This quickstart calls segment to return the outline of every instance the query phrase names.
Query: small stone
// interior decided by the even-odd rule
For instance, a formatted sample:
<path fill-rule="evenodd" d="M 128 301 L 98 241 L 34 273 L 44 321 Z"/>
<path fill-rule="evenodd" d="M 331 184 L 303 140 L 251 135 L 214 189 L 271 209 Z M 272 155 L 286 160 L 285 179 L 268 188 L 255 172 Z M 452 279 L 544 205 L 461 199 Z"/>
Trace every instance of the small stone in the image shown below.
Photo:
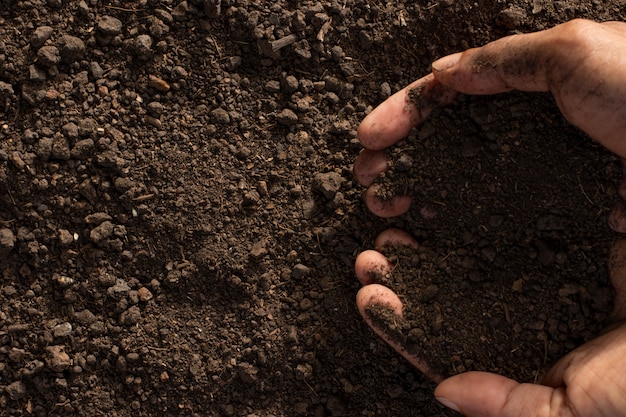
<path fill-rule="evenodd" d="M 83 325 L 89 325 L 95 322 L 97 318 L 96 317 L 90 310 L 86 309 L 74 313 L 74 319 L 79 323 Z"/>
<path fill-rule="evenodd" d="M 145 115 L 144 116 L 144 120 L 151 125 L 156 127 L 159 128 L 162 126 L 161 120 L 157 118 L 147 114 Z"/>
<path fill-rule="evenodd" d="M 153 54 L 152 47 L 153 41 L 150 35 L 143 34 L 138 36 L 130 42 L 130 48 L 132 53 L 139 59 L 143 61 L 147 61 L 151 58 Z"/>
<path fill-rule="evenodd" d="M 16 381 L 8 385 L 7 385 L 5 389 L 7 393 L 12 400 L 17 400 L 21 399 L 26 396 L 27 392 L 27 386 L 21 381 Z"/>
<path fill-rule="evenodd" d="M 317 203 L 316 205 L 315 199 L 311 198 L 302 202 L 302 204 L 303 218 L 308 220 L 311 219 L 317 214 L 318 210 Z"/>
<path fill-rule="evenodd" d="M 221 124 L 229 124 L 231 120 L 229 115 L 227 111 L 221 108 L 217 108 L 213 110 L 210 112 L 211 119 L 214 123 Z"/>
<path fill-rule="evenodd" d="M 76 142 L 74 147 L 70 152 L 70 156 L 75 159 L 84 160 L 88 158 L 93 152 L 95 148 L 95 144 L 92 138 L 87 138 L 89 139 L 84 139 Z"/>
<path fill-rule="evenodd" d="M 331 56 L 334 61 L 338 62 L 344 59 L 346 55 L 341 46 L 336 45 L 331 48 Z"/>
<path fill-rule="evenodd" d="M 69 141 L 66 137 L 59 133 L 56 133 L 53 139 L 52 152 L 52 157 L 58 159 L 66 160 L 70 159 L 70 154 Z"/>
<path fill-rule="evenodd" d="M 524 23 L 527 19 L 527 14 L 525 10 L 519 7 L 512 6 L 504 10 L 499 13 L 496 18 L 496 24 L 501 27 L 511 30 L 520 28 Z"/>
<path fill-rule="evenodd" d="M 85 45 L 83 41 L 79 38 L 69 35 L 63 35 L 58 41 L 57 43 L 61 58 L 62 62 L 66 63 L 70 63 L 75 62 L 83 58 L 85 53 Z"/>
<path fill-rule="evenodd" d="M 5 258 L 11 251 L 13 249 L 16 242 L 16 238 L 14 234 L 10 229 L 6 228 L 0 228 L 0 257 Z"/>
<path fill-rule="evenodd" d="M 252 249 L 250 253 L 251 256 L 256 259 L 260 259 L 264 257 L 268 252 L 266 247 L 268 242 L 266 240 L 262 240 L 253 244 Z"/>
<path fill-rule="evenodd" d="M 90 118 L 86 118 L 79 120 L 78 126 L 79 130 L 79 137 L 89 137 L 94 136 L 96 132 L 98 127 L 98 123 L 94 119 Z"/>
<path fill-rule="evenodd" d="M 104 75 L 104 71 L 98 62 L 92 61 L 89 65 L 89 73 L 92 78 L 92 79 L 97 80 L 101 79 Z"/>
<path fill-rule="evenodd" d="M 186 79 L 189 75 L 188 71 L 185 68 L 181 66 L 174 66 L 172 70 L 172 75 L 177 79 L 181 80 Z"/>
<path fill-rule="evenodd" d="M 123 26 L 122 21 L 112 16 L 105 15 L 100 18 L 97 23 L 96 27 L 98 34 L 102 35 L 107 38 L 110 38 L 121 34 Z"/>
<path fill-rule="evenodd" d="M 164 110 L 164 106 L 159 102 L 150 102 L 147 106 L 146 108 L 149 114 L 150 114 L 155 117 L 158 117 L 163 114 Z"/>
<path fill-rule="evenodd" d="M 171 88 L 169 83 L 158 77 L 153 75 L 150 75 L 148 83 L 149 85 L 159 91 L 164 92 L 168 92 Z"/>
<path fill-rule="evenodd" d="M 62 372 L 68 369 L 72 366 L 72 361 L 68 354 L 65 352 L 64 347 L 59 345 L 51 346 L 46 348 L 46 365 L 54 372 Z"/>
<path fill-rule="evenodd" d="M 242 205 L 245 207 L 249 207 L 257 205 L 260 201 L 260 195 L 257 190 L 253 190 L 246 192 L 243 197 Z"/>
<path fill-rule="evenodd" d="M 34 360 L 27 363 L 26 364 L 22 370 L 22 375 L 28 378 L 30 378 L 38 373 L 44 368 L 45 364 L 42 362 L 38 360 Z"/>
<path fill-rule="evenodd" d="M 154 15 L 163 22 L 167 24 L 171 24 L 175 21 L 174 20 L 172 16 L 168 11 L 161 9 L 158 9 L 154 10 Z"/>
<path fill-rule="evenodd" d="M 39 67 L 35 65 L 31 65 L 30 67 L 29 65 L 29 79 L 32 81 L 37 82 L 41 82 L 46 81 L 47 77 L 46 71 Z"/>
<path fill-rule="evenodd" d="M 98 213 L 93 213 L 89 215 L 85 216 L 84 221 L 89 225 L 98 225 L 104 222 L 104 221 L 108 221 L 112 220 L 112 218 L 109 214 L 102 212 L 96 212 Z"/>
<path fill-rule="evenodd" d="M 280 92 L 280 82 L 275 80 L 271 80 L 266 83 L 264 88 L 266 92 L 272 93 L 276 93 Z"/>
<path fill-rule="evenodd" d="M 26 143 L 27 144 L 32 144 L 36 143 L 39 137 L 38 133 L 30 129 L 26 129 L 22 137 L 22 142 Z"/>
<path fill-rule="evenodd" d="M 292 270 L 291 274 L 292 278 L 299 279 L 307 276 L 311 273 L 312 269 L 302 264 L 296 264 Z"/>
<path fill-rule="evenodd" d="M 258 370 L 252 365 L 246 362 L 242 362 L 237 365 L 238 374 L 243 383 L 252 384 L 256 381 L 257 377 Z"/>
<path fill-rule="evenodd" d="M 78 127 L 75 123 L 71 122 L 69 122 L 62 126 L 61 130 L 64 135 L 68 138 L 71 139 L 75 139 L 77 138 L 79 133 L 78 131 Z"/>
<path fill-rule="evenodd" d="M 61 338 L 66 337 L 70 335 L 72 331 L 72 325 L 67 322 L 56 325 L 54 328 L 54 337 L 58 337 Z"/>
<path fill-rule="evenodd" d="M 316 174 L 314 178 L 313 185 L 315 189 L 323 194 L 327 199 L 332 200 L 341 187 L 345 180 L 341 175 L 332 171 L 327 173 L 320 173 Z"/>
<path fill-rule="evenodd" d="M 141 312 L 137 306 L 132 306 L 121 314 L 120 319 L 121 322 L 126 325 L 129 326 L 135 325 L 140 322 L 142 317 Z"/>
<path fill-rule="evenodd" d="M 121 299 L 129 293 L 131 289 L 129 285 L 125 281 L 121 279 L 116 279 L 115 285 L 111 286 L 107 289 L 107 294 L 113 298 L 117 300 Z"/>
<path fill-rule="evenodd" d="M 104 240 L 109 238 L 112 234 L 114 230 L 114 224 L 109 221 L 105 221 L 99 225 L 95 228 L 91 230 L 90 235 L 90 239 L 95 243 L 100 243 Z"/>
<path fill-rule="evenodd" d="M 149 301 L 153 298 L 153 294 L 152 293 L 149 289 L 145 287 L 141 287 L 138 291 L 137 293 L 140 301 L 145 302 Z"/>
<path fill-rule="evenodd" d="M 282 110 L 278 115 L 277 113 L 277 119 L 280 124 L 287 126 L 291 126 L 297 124 L 298 120 L 298 116 L 292 110 L 286 108 L 286 109 Z"/>
<path fill-rule="evenodd" d="M 65 229 L 59 229 L 58 234 L 59 232 L 59 242 L 62 247 L 66 247 L 72 244 L 74 241 L 73 235 L 67 230 Z"/>
<path fill-rule="evenodd" d="M 42 66 L 48 68 L 46 67 L 51 67 L 57 65 L 61 61 L 61 57 L 60 52 L 58 48 L 54 46 L 49 45 L 47 46 L 42 46 L 37 52 L 37 63 Z"/>
<path fill-rule="evenodd" d="M 285 77 L 280 82 L 283 93 L 288 94 L 292 94 L 296 91 L 297 91 L 299 86 L 299 82 L 297 78 L 293 75 L 289 75 Z"/>
<path fill-rule="evenodd" d="M 383 82 L 380 87 L 380 91 L 382 98 L 386 98 L 390 96 L 392 92 L 391 87 L 388 82 Z"/>
<path fill-rule="evenodd" d="M 293 46 L 294 53 L 304 59 L 307 60 L 312 58 L 311 48 L 307 40 L 303 39 L 299 41 L 294 43 Z"/>
<path fill-rule="evenodd" d="M 77 8 L 78 13 L 82 15 L 83 16 L 87 16 L 89 13 L 89 7 L 85 1 L 84 0 L 80 0 L 78 6 L 78 10 Z"/>
<path fill-rule="evenodd" d="M 75 283 L 74 279 L 65 275 L 54 274 L 53 276 L 53 280 L 56 281 L 61 288 L 65 288 L 69 287 Z"/>
<path fill-rule="evenodd" d="M 30 46 L 34 49 L 38 49 L 42 47 L 45 43 L 51 36 L 53 32 L 53 28 L 49 26 L 40 26 L 35 30 L 31 36 L 30 41 Z"/>

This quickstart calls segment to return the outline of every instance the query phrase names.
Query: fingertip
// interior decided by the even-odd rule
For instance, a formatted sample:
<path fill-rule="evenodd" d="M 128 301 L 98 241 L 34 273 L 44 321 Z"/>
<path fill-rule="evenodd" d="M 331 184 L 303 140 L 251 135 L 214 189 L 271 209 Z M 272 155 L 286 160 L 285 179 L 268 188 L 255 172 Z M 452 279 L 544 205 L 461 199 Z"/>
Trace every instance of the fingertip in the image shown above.
<path fill-rule="evenodd" d="M 626 233 L 626 203 L 624 200 L 620 200 L 614 207 L 611 211 L 608 218 L 607 222 L 610 228 L 614 231 L 618 233 Z"/>
<path fill-rule="evenodd" d="M 515 381 L 499 375 L 483 372 L 466 372 L 448 378 L 442 381 L 436 388 L 434 394 L 435 398 L 443 404 L 456 411 L 472 417 L 495 415 L 499 415 L 496 410 L 501 411 L 506 400 L 506 394 L 511 392 L 515 386 L 520 385 Z"/>
<path fill-rule="evenodd" d="M 408 100 L 408 93 L 406 87 L 391 96 L 368 114 L 362 121 L 357 130 L 357 136 L 364 147 L 373 150 L 381 150 L 390 146 L 407 136 L 411 129 L 420 122 L 419 112 L 414 104 Z"/>
<path fill-rule="evenodd" d="M 419 246 L 418 242 L 408 233 L 400 229 L 395 228 L 391 228 L 385 230 L 379 234 L 375 240 L 374 245 L 375 248 L 378 249 L 388 245 L 395 246 L 405 246 L 414 248 L 418 248 Z"/>
<path fill-rule="evenodd" d="M 355 261 L 355 274 L 362 285 L 370 285 L 376 281 L 376 276 L 384 276 L 391 272 L 393 266 L 389 260 L 384 255 L 377 251 L 373 250 L 366 250 L 358 255 Z"/>
<path fill-rule="evenodd" d="M 369 187 L 365 194 L 365 201 L 366 205 L 370 211 L 379 217 L 384 218 L 396 217 L 406 213 L 409 209 L 412 203 L 411 197 L 405 196 L 394 196 L 388 199 L 381 199 L 377 194 L 380 189 L 380 187 L 376 185 Z"/>
<path fill-rule="evenodd" d="M 354 162 L 353 173 L 358 183 L 367 187 L 374 183 L 374 182 L 379 175 L 387 170 L 389 165 L 387 155 L 384 151 L 367 149 L 363 149 Z"/>
<path fill-rule="evenodd" d="M 434 81 L 433 74 L 428 74 L 395 93 L 378 106 L 364 118 L 357 130 L 357 135 L 360 141 L 365 148 L 375 150 L 380 150 L 389 147 L 407 136 L 412 129 L 423 121 L 423 116 L 420 112 L 415 103 L 410 97 L 410 92 L 415 89 L 421 89 L 430 84 Z"/>
<path fill-rule="evenodd" d="M 431 64 L 432 69 L 434 73 L 439 73 L 446 70 L 450 69 L 457 65 L 462 54 L 461 52 L 446 56 L 437 60 Z"/>
<path fill-rule="evenodd" d="M 356 298 L 356 302 L 359 312 L 370 327 L 376 330 L 376 326 L 374 326 L 370 317 L 367 311 L 368 308 L 376 306 L 386 307 L 391 309 L 393 313 L 399 317 L 403 317 L 403 306 L 401 301 L 397 295 L 390 289 L 380 284 L 371 284 L 365 286 L 358 291 Z"/>

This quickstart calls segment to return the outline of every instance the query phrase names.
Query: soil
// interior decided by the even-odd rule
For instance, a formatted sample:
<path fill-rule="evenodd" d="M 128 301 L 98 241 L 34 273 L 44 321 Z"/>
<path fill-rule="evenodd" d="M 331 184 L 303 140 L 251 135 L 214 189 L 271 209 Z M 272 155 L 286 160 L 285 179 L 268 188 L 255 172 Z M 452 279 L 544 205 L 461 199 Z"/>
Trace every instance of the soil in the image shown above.
<path fill-rule="evenodd" d="M 0 1 L 0 415 L 365 416 L 453 415 L 432 400 L 433 384 L 397 355 L 361 321 L 353 301 L 359 287 L 352 270 L 355 255 L 372 246 L 374 237 L 390 225 L 413 232 L 423 246 L 418 265 L 442 314 L 440 330 L 451 342 L 466 339 L 462 352 L 447 350 L 439 365 L 445 374 L 486 367 L 531 380 L 557 358 L 599 331 L 611 305 L 605 258 L 613 235 L 605 224 L 621 177 L 620 161 L 564 122 L 549 96 L 513 93 L 494 97 L 462 97 L 456 106 L 438 112 L 392 154 L 409 175 L 404 184 L 416 198 L 412 211 L 398 219 L 380 220 L 366 211 L 350 168 L 360 148 L 355 129 L 364 116 L 387 96 L 428 72 L 430 63 L 439 57 L 513 33 L 540 30 L 580 16 L 600 21 L 622 18 L 626 7 L 617 1 L 503 2 L 353 1 L 149 0 L 133 1 Z M 471 347 L 466 331 L 489 338 Z M 490 366 L 484 357 L 464 352 L 481 352 L 497 360 Z M 506 350 L 512 341 L 519 346 L 513 353 Z"/>

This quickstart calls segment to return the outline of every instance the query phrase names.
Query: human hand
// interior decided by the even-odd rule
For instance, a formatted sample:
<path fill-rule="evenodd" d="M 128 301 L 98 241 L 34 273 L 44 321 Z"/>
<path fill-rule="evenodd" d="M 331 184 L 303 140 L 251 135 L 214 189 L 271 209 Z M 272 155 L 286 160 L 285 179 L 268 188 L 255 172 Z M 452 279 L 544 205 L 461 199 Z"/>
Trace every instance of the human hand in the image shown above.
<path fill-rule="evenodd" d="M 381 202 L 375 197 L 376 185 L 372 185 L 378 175 L 388 168 L 384 149 L 407 136 L 410 130 L 424 120 L 434 108 L 452 103 L 458 92 L 469 94 L 493 94 L 512 90 L 535 91 L 550 91 L 567 119 L 619 156 L 626 157 L 626 141 L 622 140 L 621 133 L 626 125 L 626 77 L 622 76 L 626 67 L 626 24 L 614 22 L 601 24 L 576 20 L 539 33 L 505 38 L 485 46 L 441 59 L 433 64 L 433 72 L 397 93 L 367 116 L 359 128 L 359 137 L 366 148 L 356 160 L 354 169 L 357 180 L 368 188 L 366 202 L 371 211 L 382 217 L 392 217 L 406 212 L 412 202 L 408 196 L 396 196 L 391 201 Z M 355 266 L 357 276 L 364 285 L 357 297 L 357 305 L 368 324 L 387 342 L 425 374 L 440 384 L 434 395 L 445 404 L 469 416 L 613 416 L 626 415 L 626 325 L 616 325 L 604 334 L 567 355 L 548 374 L 541 385 L 523 384 L 495 374 L 471 372 L 452 377 L 444 381 L 420 358 L 408 352 L 369 320 L 364 310 L 371 305 L 388 305 L 397 315 L 402 316 L 402 302 L 391 289 L 372 283 L 368 271 L 383 271 L 392 265 L 379 251 L 367 251 L 360 255 Z M 626 318 L 626 243 L 621 240 L 613 247 L 612 256 L 611 280 L 617 291 L 613 318 L 615 323 L 623 323 Z M 376 246 L 391 243 L 411 246 L 417 244 L 408 234 L 394 230 L 384 232 L 377 240 Z M 414 89 L 421 91 L 417 107 L 407 95 Z M 616 210 L 611 217 L 619 224 L 620 212 Z"/>
<path fill-rule="evenodd" d="M 407 211 L 412 201 L 406 196 L 397 196 L 389 201 L 381 201 L 375 196 L 377 185 L 372 185 L 377 177 L 387 169 L 387 159 L 384 149 L 406 137 L 411 129 L 426 119 L 433 109 L 452 103 L 458 92 L 469 94 L 494 94 L 514 90 L 551 92 L 564 115 L 570 122 L 622 158 L 626 158 L 626 141 L 623 136 L 626 125 L 626 24 L 619 22 L 594 23 L 589 21 L 575 20 L 542 32 L 506 37 L 482 47 L 445 57 L 433 63 L 433 72 L 399 91 L 371 112 L 362 122 L 358 130 L 359 139 L 365 148 L 355 161 L 354 171 L 357 181 L 368 188 L 364 199 L 372 212 L 381 217 L 394 217 Z M 420 91 L 419 109 L 409 97 L 410 91 Z M 619 230 L 619 221 L 612 221 L 612 227 Z M 626 186 L 620 190 L 626 198 Z M 626 221 L 622 220 L 624 232 L 626 230 Z"/>
<path fill-rule="evenodd" d="M 626 322 L 626 239 L 622 239 L 612 246 L 609 265 L 611 282 L 617 292 L 611 317 L 613 324 L 601 336 L 569 353 L 552 368 L 540 384 L 520 383 L 499 375 L 482 372 L 468 372 L 444 379 L 419 356 L 409 351 L 373 321 L 367 310 L 370 306 L 385 306 L 391 309 L 399 318 L 403 317 L 403 303 L 390 288 L 374 283 L 373 274 L 387 275 L 392 272 L 394 265 L 378 251 L 371 250 L 361 253 L 356 261 L 355 268 L 357 277 L 364 286 L 357 295 L 357 306 L 364 319 L 377 334 L 429 378 L 439 383 L 434 396 L 445 405 L 470 417 L 522 417 L 575 416 L 579 417 L 626 416 Z M 386 245 L 417 247 L 417 242 L 405 232 L 395 229 L 390 229 L 381 233 L 376 240 L 375 247 L 380 249 Z"/>

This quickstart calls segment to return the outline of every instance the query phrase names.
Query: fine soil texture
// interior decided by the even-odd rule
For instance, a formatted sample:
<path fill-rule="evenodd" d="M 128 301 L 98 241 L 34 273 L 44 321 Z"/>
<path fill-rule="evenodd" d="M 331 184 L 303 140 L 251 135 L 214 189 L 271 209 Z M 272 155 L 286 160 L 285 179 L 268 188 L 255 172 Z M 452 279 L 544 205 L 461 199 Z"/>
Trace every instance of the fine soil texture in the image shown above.
<path fill-rule="evenodd" d="M 352 268 L 357 253 L 370 248 L 377 233 L 391 226 L 413 233 L 421 245 L 419 251 L 394 253 L 398 271 L 389 278 L 407 305 L 407 316 L 395 334 L 443 374 L 483 368 L 533 382 L 559 357 L 599 332 L 612 305 L 606 265 L 609 244 L 617 237 L 606 224 L 622 176 L 620 161 L 563 120 L 550 95 L 512 93 L 489 97 L 461 97 L 455 105 L 438 111 L 389 154 L 393 165 L 385 179 L 416 199 L 409 213 L 396 219 L 378 219 L 366 210 L 351 167 L 361 148 L 355 131 L 361 119 L 386 97 L 428 72 L 434 59 L 511 34 L 541 30 L 572 19 L 620 20 L 626 11 L 622 1 L 440 1 L 76 0 L 0 1 L 0 415 L 23 416 L 453 416 L 432 397 L 433 385 L 373 333 L 361 319 L 353 302 L 359 287 Z"/>

